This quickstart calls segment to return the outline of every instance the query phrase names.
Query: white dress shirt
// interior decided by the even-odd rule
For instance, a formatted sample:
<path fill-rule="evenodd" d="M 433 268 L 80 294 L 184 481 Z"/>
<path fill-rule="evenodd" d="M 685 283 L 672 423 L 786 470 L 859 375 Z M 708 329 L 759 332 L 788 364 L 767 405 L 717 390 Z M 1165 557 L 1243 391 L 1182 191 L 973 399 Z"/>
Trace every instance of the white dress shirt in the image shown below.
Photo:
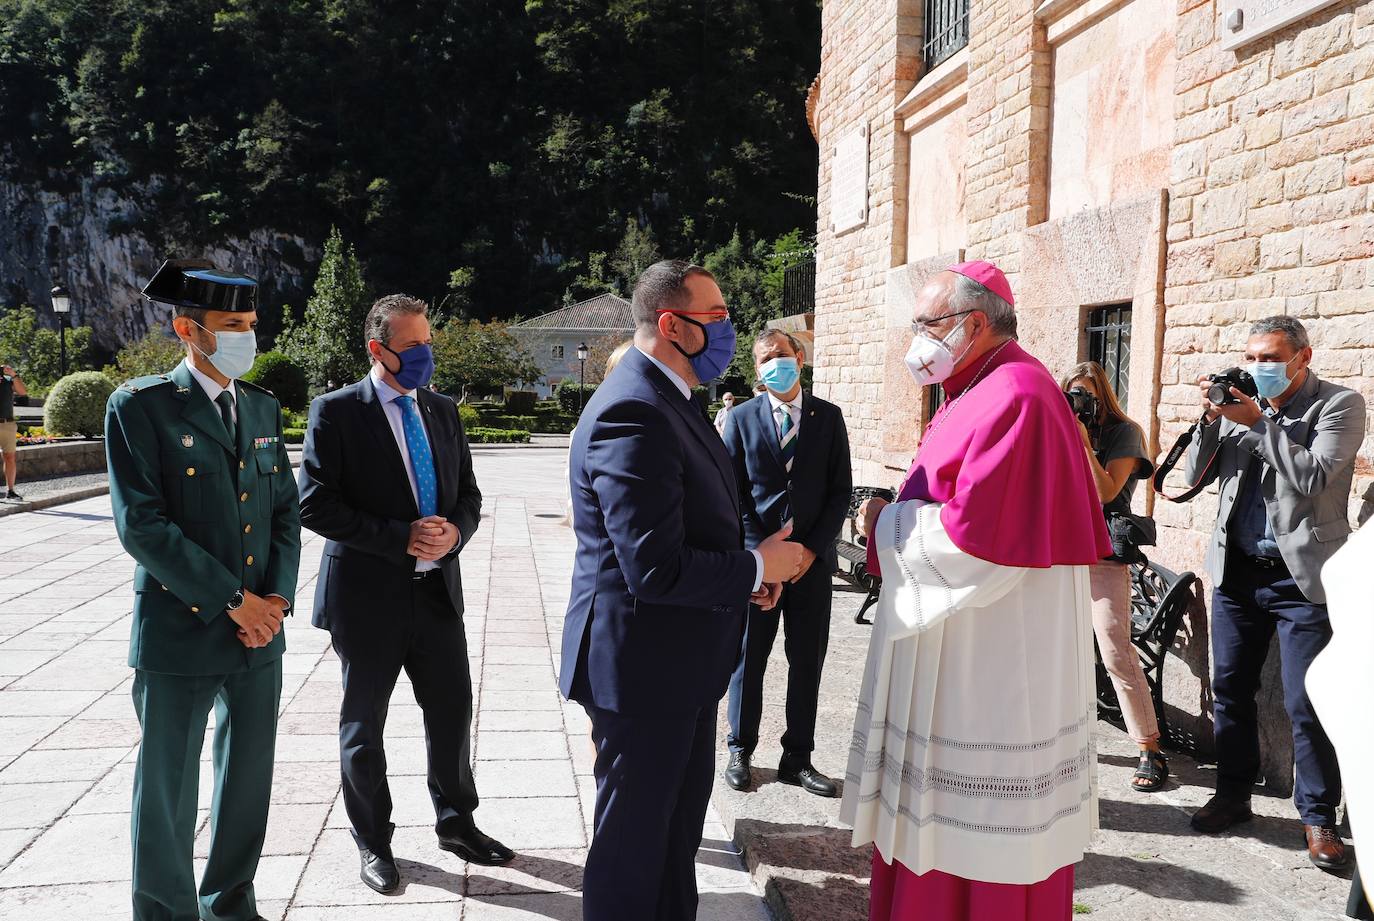
<path fill-rule="evenodd" d="M 230 379 L 228 387 L 222 387 L 215 381 L 201 371 L 187 359 L 182 360 L 194 378 L 200 384 L 218 413 L 219 407 L 215 402 L 221 393 L 228 392 L 231 397 L 231 414 L 236 425 L 238 420 L 237 409 L 237 396 L 234 379 Z"/>
<path fill-rule="evenodd" d="M 410 396 L 419 411 L 419 405 L 415 389 L 403 393 L 394 389 L 383 380 L 377 365 L 374 365 L 370 373 L 370 379 L 391 429 L 404 465 L 412 493 L 418 508 L 419 498 L 417 483 L 403 427 L 403 408 L 395 401 L 402 396 Z M 439 568 L 438 562 L 417 559 L 415 568 L 416 572 L 423 572 Z M 424 424 L 424 413 L 420 412 L 422 423 L 421 429 L 433 455 L 432 441 Z"/>
<path fill-rule="evenodd" d="M 691 401 L 691 388 L 678 374 L 662 362 L 635 346 L 636 350 L 663 372 L 681 393 L 685 400 Z M 757 592 L 763 583 L 764 567 L 762 555 L 756 550 L 750 550 L 756 561 L 756 579 L 752 590 Z"/>

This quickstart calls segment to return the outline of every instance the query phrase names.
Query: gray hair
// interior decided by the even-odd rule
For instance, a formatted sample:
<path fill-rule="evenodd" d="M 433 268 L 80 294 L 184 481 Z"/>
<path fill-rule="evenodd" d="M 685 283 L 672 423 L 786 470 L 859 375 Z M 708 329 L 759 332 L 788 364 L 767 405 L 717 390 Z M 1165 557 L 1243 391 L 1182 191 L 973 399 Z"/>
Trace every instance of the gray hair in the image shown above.
<path fill-rule="evenodd" d="M 1275 333 L 1282 333 L 1295 351 L 1299 351 L 1310 346 L 1309 336 L 1305 327 L 1297 318 L 1286 315 L 1275 315 L 1258 320 L 1251 327 L 1249 333 L 1250 337 Z"/>
<path fill-rule="evenodd" d="M 980 283 L 963 275 L 957 275 L 955 285 L 948 302 L 949 312 L 976 311 L 984 313 L 988 319 L 992 330 L 996 333 L 1014 337 L 1017 332 L 1017 318 L 1012 305 Z"/>
<path fill-rule="evenodd" d="M 383 297 L 374 302 L 367 314 L 364 326 L 364 336 L 365 342 L 375 339 L 384 344 L 388 344 L 392 335 L 391 323 L 394 317 L 400 314 L 427 316 L 428 306 L 425 301 L 403 294 L 391 294 Z"/>
<path fill-rule="evenodd" d="M 703 275 L 714 280 L 713 274 L 704 268 L 684 260 L 664 260 L 650 266 L 642 272 L 636 282 L 632 296 L 632 314 L 637 328 L 653 327 L 657 325 L 659 311 L 681 308 L 689 298 L 685 286 L 686 280 L 695 275 Z"/>

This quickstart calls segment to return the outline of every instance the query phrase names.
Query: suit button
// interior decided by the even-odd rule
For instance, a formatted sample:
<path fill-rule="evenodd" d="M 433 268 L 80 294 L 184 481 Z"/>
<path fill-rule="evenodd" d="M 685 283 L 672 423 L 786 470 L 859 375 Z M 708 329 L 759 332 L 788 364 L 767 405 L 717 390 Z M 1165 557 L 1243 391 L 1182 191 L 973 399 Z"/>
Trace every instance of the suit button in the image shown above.
<path fill-rule="evenodd" d="M 246 566 L 252 566 L 254 562 L 254 558 L 252 555 L 248 555 L 246 559 Z"/>
<path fill-rule="evenodd" d="M 192 606 L 190 610 L 191 610 L 192 613 L 197 613 L 197 615 L 200 611 L 200 608 L 197 606 Z"/>
<path fill-rule="evenodd" d="M 273 474 L 278 472 L 278 466 L 274 465 L 272 469 Z"/>
<path fill-rule="evenodd" d="M 249 497 L 249 492 L 243 492 L 239 497 L 241 502 L 246 502 Z"/>
<path fill-rule="evenodd" d="M 194 467 L 188 467 L 185 472 L 188 477 L 193 477 L 196 471 Z"/>
<path fill-rule="evenodd" d="M 252 524 L 247 524 L 244 528 L 244 534 L 251 534 L 252 530 Z"/>
<path fill-rule="evenodd" d="M 246 469 L 246 464 L 244 461 L 240 460 L 239 462 L 239 466 L 241 470 Z"/>
<path fill-rule="evenodd" d="M 168 590 L 166 586 L 165 585 L 161 585 L 161 589 L 162 591 L 166 591 Z"/>

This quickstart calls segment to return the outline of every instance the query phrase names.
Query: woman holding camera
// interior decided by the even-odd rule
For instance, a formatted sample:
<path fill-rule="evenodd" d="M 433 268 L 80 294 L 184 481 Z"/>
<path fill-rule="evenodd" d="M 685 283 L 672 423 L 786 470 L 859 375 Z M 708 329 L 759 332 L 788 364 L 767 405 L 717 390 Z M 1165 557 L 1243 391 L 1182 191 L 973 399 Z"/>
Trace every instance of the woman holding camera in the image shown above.
<path fill-rule="evenodd" d="M 1159 730 L 1150 692 L 1139 658 L 1131 642 L 1131 582 L 1127 563 L 1109 558 L 1090 567 L 1093 625 L 1101 655 L 1119 701 L 1128 733 L 1141 749 L 1139 765 L 1133 779 L 1134 790 L 1152 792 L 1161 789 L 1168 775 L 1168 764 L 1159 746 Z M 1094 361 L 1076 365 L 1061 383 L 1079 420 L 1079 427 L 1105 516 L 1128 514 L 1136 482 L 1152 475 L 1154 466 L 1146 451 L 1143 431 L 1122 409 L 1102 367 Z"/>

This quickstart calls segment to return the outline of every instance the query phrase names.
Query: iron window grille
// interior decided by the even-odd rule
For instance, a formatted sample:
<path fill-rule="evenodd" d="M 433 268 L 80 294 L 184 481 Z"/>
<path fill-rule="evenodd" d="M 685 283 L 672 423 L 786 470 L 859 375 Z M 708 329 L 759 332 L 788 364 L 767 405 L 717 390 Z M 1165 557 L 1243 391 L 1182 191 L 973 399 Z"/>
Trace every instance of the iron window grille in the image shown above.
<path fill-rule="evenodd" d="M 783 283 L 782 311 L 784 316 L 815 312 L 816 264 L 814 258 L 788 267 L 784 270 Z"/>
<path fill-rule="evenodd" d="M 967 46 L 969 38 L 969 0 L 925 0 L 923 55 L 927 72 Z"/>
<path fill-rule="evenodd" d="M 1104 306 L 1090 311 L 1086 328 L 1089 358 L 1102 366 L 1120 403 L 1128 406 L 1132 309 L 1130 303 Z"/>

